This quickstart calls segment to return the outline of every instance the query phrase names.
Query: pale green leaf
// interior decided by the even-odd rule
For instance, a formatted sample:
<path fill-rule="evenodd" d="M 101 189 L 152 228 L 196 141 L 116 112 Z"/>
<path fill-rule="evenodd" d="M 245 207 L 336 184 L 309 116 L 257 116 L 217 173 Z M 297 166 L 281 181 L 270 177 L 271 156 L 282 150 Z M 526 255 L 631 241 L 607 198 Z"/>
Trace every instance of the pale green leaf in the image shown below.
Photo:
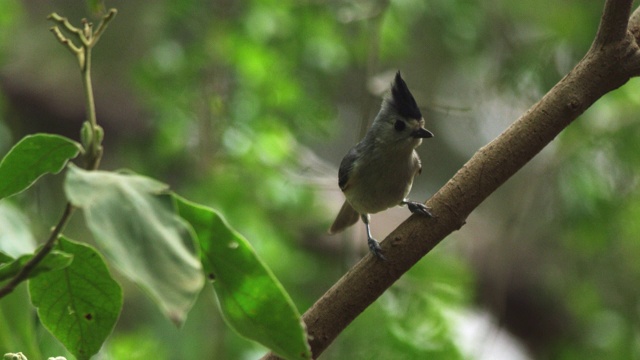
<path fill-rule="evenodd" d="M 123 174 L 101 171 L 86 171 L 70 165 L 64 186 L 68 199 L 83 210 L 88 227 L 107 258 L 124 274 L 143 288 L 174 323 L 181 326 L 204 283 L 201 265 L 190 228 L 176 213 L 174 203 L 168 192 L 168 186 L 150 178 L 132 174 Z"/>
<path fill-rule="evenodd" d="M 15 258 L 25 254 L 30 254 L 36 249 L 36 242 L 32 234 L 28 220 L 19 209 L 8 202 L 0 202 L 0 251 Z"/>

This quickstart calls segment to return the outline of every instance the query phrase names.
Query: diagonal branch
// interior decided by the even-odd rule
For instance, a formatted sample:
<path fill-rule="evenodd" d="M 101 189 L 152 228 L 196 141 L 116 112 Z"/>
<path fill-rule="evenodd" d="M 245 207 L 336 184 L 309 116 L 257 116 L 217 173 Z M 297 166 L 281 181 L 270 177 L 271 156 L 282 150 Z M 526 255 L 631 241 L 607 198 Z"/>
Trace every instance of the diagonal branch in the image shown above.
<path fill-rule="evenodd" d="M 604 94 L 621 86 L 638 73 L 640 62 L 638 47 L 634 37 L 627 32 L 631 0 L 607 0 L 598 33 L 590 50 L 571 72 L 498 137 L 477 152 L 428 202 L 435 217 L 431 219 L 416 216 L 412 216 L 391 233 L 382 243 L 382 248 L 389 261 L 382 263 L 369 254 L 352 268 L 302 316 L 307 326 L 313 357 L 317 358 L 348 324 L 352 321 L 418 261 L 448 235 L 463 226 L 468 215 L 491 194 L 545 147 L 565 128 Z M 268 354 L 265 359 L 275 359 L 276 355 Z"/>

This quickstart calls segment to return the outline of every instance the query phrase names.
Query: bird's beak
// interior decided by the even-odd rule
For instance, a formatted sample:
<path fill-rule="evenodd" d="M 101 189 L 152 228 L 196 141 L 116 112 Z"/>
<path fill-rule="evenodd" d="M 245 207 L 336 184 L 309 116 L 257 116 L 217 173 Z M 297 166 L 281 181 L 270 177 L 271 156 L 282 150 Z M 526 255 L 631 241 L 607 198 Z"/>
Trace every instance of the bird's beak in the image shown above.
<path fill-rule="evenodd" d="M 411 136 L 415 138 L 430 138 L 434 136 L 433 133 L 432 133 L 424 128 L 421 127 L 411 133 Z"/>

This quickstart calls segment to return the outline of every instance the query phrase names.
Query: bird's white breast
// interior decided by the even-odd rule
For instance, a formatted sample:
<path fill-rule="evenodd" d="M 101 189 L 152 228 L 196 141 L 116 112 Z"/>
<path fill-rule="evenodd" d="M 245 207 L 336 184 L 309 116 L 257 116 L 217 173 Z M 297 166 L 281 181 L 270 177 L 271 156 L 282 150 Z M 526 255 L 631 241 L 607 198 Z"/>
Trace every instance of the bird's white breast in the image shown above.
<path fill-rule="evenodd" d="M 411 150 L 410 154 L 404 151 L 396 154 L 383 154 L 373 151 L 367 156 L 357 160 L 353 168 L 354 184 L 345 191 L 345 195 L 355 210 L 361 213 L 376 213 L 397 205 L 407 196 L 411 189 L 413 180 L 420 168 L 420 161 L 415 151 Z"/>

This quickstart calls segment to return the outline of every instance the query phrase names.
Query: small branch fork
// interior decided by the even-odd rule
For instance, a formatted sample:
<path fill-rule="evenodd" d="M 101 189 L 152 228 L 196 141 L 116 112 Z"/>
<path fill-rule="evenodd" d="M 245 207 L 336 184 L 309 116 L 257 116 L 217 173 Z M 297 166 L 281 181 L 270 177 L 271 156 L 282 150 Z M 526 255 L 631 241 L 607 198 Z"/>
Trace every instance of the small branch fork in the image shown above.
<path fill-rule="evenodd" d="M 91 66 L 91 50 L 97 43 L 106 29 L 111 20 L 117 15 L 117 9 L 110 9 L 102 18 L 95 32 L 93 30 L 93 24 L 85 19 L 82 19 L 82 28 L 77 28 L 70 23 L 67 18 L 61 16 L 56 13 L 49 14 L 48 19 L 58 24 L 54 26 L 50 29 L 58 41 L 66 47 L 70 52 L 76 56 L 80 67 L 85 91 L 87 118 L 83 126 L 81 133 L 82 142 L 85 149 L 86 168 L 90 170 L 96 169 L 99 165 L 103 150 L 101 144 L 103 136 L 103 129 L 98 125 L 96 115 L 94 98 L 90 72 Z M 81 44 L 77 45 L 63 34 L 61 28 L 76 38 Z"/>
<path fill-rule="evenodd" d="M 91 51 L 106 29 L 109 22 L 114 18 L 117 13 L 116 9 L 110 9 L 108 13 L 103 17 L 96 31 L 93 33 L 93 25 L 85 19 L 82 20 L 82 29 L 76 28 L 65 18 L 53 13 L 47 18 L 58 24 L 50 29 L 58 41 L 75 55 L 79 64 L 83 81 L 87 111 L 87 119 L 81 128 L 81 136 L 85 159 L 85 169 L 94 170 L 98 168 L 102 155 L 102 147 L 103 131 L 97 122 L 90 72 L 91 68 Z M 29 275 L 37 266 L 53 249 L 58 238 L 72 215 L 74 208 L 72 204 L 68 202 L 57 224 L 52 230 L 46 242 L 15 276 L 0 289 L 0 299 L 13 291 L 17 285 L 28 279 Z M 75 36 L 80 41 L 80 45 L 75 44 L 65 36 L 60 28 Z"/>
<path fill-rule="evenodd" d="M 50 29 L 59 42 L 69 49 L 77 57 L 82 72 L 86 69 L 86 53 L 91 51 L 106 29 L 110 21 L 114 18 L 117 13 L 117 9 L 110 9 L 108 13 L 103 17 L 96 31 L 92 32 L 93 24 L 85 19 L 81 20 L 84 28 L 80 29 L 72 25 L 67 18 L 61 16 L 54 12 L 48 16 L 48 19 L 58 24 Z M 60 27 L 77 37 L 81 44 L 80 47 L 76 45 L 66 37 L 60 29 Z"/>
<path fill-rule="evenodd" d="M 640 52 L 638 47 L 640 30 L 640 13 L 637 9 L 630 18 L 632 0 L 606 0 L 598 32 L 590 49 L 582 60 L 541 99 L 494 140 L 479 150 L 426 204 L 432 208 L 434 219 L 412 216 L 389 235 L 381 245 L 389 261 L 379 262 L 371 254 L 362 259 L 322 296 L 303 316 L 308 332 L 313 357 L 317 358 L 349 324 L 418 261 L 448 235 L 459 228 L 474 209 L 554 139 L 557 135 L 603 95 L 625 84 L 630 78 L 640 75 Z M 278 359 L 275 354 L 269 353 L 262 359 Z"/>

